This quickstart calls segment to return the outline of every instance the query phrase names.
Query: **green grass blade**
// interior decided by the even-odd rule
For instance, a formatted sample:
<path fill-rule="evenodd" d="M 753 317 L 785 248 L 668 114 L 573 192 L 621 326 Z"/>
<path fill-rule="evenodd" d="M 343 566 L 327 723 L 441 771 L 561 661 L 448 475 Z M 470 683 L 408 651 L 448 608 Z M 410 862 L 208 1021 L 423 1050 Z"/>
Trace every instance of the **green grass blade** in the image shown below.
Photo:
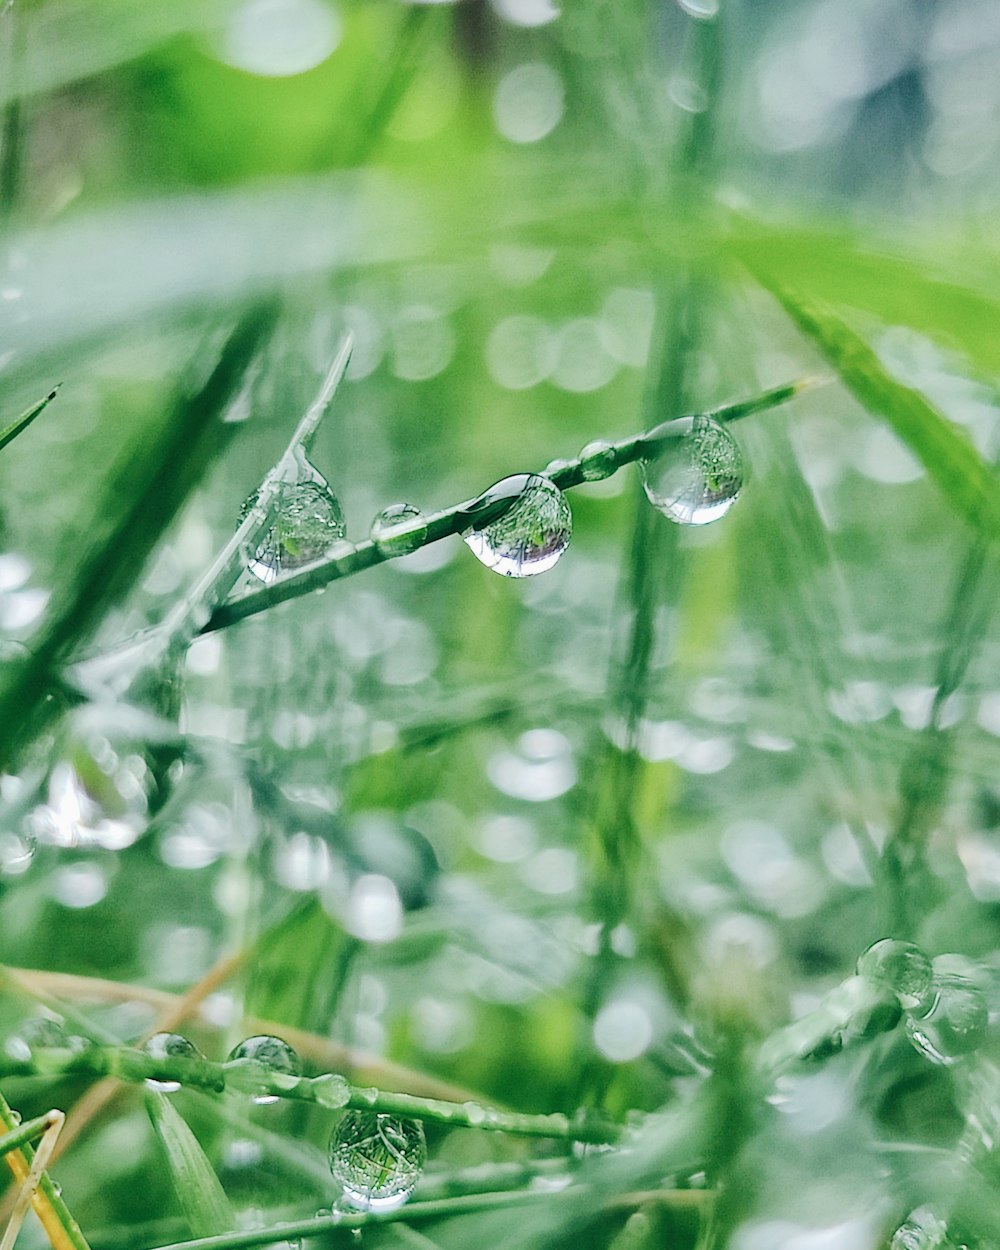
<path fill-rule="evenodd" d="M 47 694 L 61 666 L 87 640 L 110 606 L 121 599 L 134 585 L 156 543 L 208 467 L 240 426 L 219 420 L 243 384 L 248 369 L 269 332 L 275 316 L 274 305 L 255 306 L 239 322 L 226 341 L 207 380 L 183 384 L 158 430 L 124 453 L 110 474 L 89 523 L 81 523 L 79 548 L 66 559 L 73 573 L 53 597 L 30 656 L 10 669 L 10 675 L 0 694 L 0 767 L 5 767 L 39 726 L 40 717 L 31 713 L 51 709 Z"/>
<path fill-rule="evenodd" d="M 59 388 L 57 386 L 48 395 L 31 406 L 15 420 L 0 432 L 0 451 L 4 448 L 29 426 L 35 419 L 56 397 Z"/>
<path fill-rule="evenodd" d="M 146 1107 L 156 1135 L 165 1155 L 172 1182 L 193 1234 L 197 1237 L 210 1237 L 230 1231 L 235 1227 L 234 1215 L 221 1184 L 195 1135 L 165 1094 L 150 1089 L 146 1094 Z"/>
<path fill-rule="evenodd" d="M 844 384 L 871 413 L 886 420 L 897 435 L 918 458 L 949 504 L 970 526 L 992 540 L 1000 540 L 1000 481 L 966 436 L 920 392 L 895 380 L 886 370 L 871 347 L 828 306 L 798 297 L 761 275 L 761 281 L 772 291 L 801 331 L 813 341 L 827 361 L 835 368 Z"/>

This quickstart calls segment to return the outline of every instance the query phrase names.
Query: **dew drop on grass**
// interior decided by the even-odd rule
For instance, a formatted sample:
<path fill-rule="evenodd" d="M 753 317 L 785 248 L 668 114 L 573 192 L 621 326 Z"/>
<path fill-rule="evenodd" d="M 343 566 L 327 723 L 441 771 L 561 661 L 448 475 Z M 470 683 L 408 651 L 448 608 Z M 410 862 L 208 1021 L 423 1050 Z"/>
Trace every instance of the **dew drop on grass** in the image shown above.
<path fill-rule="evenodd" d="M 296 1081 L 302 1074 L 302 1063 L 296 1051 L 284 1040 L 270 1035 L 255 1035 L 239 1043 L 230 1053 L 227 1064 L 238 1065 L 226 1072 L 226 1086 L 250 1094 L 253 1102 L 259 1105 L 269 1104 L 278 1101 L 278 1096 L 268 1092 L 275 1078 L 286 1077 Z"/>
<path fill-rule="evenodd" d="M 668 518 L 679 524 L 698 526 L 717 520 L 726 514 L 735 502 L 742 488 L 744 477 L 743 457 L 737 442 L 727 430 L 712 418 L 702 414 L 685 420 L 690 424 L 682 436 L 668 441 L 656 459 L 642 461 L 645 494 L 653 505 Z"/>
<path fill-rule="evenodd" d="M 312 1087 L 316 1102 L 325 1107 L 332 1109 L 339 1109 L 347 1105 L 350 1097 L 350 1086 L 344 1077 L 337 1074 L 330 1074 L 313 1078 Z"/>
<path fill-rule="evenodd" d="M 281 573 L 301 567 L 326 555 L 333 546 L 346 536 L 346 524 L 341 506 L 326 480 L 308 461 L 302 458 L 295 479 L 278 484 L 271 522 L 248 555 L 247 566 L 250 572 L 264 583 L 273 582 Z M 255 491 L 244 503 L 240 516 L 241 523 L 256 502 L 259 495 Z"/>
<path fill-rule="evenodd" d="M 890 1243 L 890 1250 L 944 1250 L 951 1247 L 946 1224 L 926 1208 L 920 1208 L 910 1213 L 906 1220 L 894 1231 Z"/>
<path fill-rule="evenodd" d="M 617 467 L 617 456 L 614 445 L 607 440 L 599 439 L 587 444 L 580 452 L 581 470 L 584 481 L 601 481 L 612 475 Z"/>
<path fill-rule="evenodd" d="M 572 529 L 572 514 L 563 493 L 548 478 L 535 474 L 516 474 L 497 482 L 466 510 L 474 523 L 462 536 L 479 561 L 499 575 L 517 578 L 532 576 L 552 568 L 569 545 Z M 474 517 L 501 504 L 506 500 L 513 501 L 502 515 L 481 525 L 475 524 Z"/>
<path fill-rule="evenodd" d="M 922 1016 L 908 1014 L 905 1025 L 907 1034 L 914 1048 L 935 1064 L 950 1066 L 963 1056 L 978 1048 L 987 1038 L 989 1018 L 988 1006 L 983 991 L 969 979 L 955 975 L 936 975 L 933 984 L 935 996 L 929 1010 Z"/>
<path fill-rule="evenodd" d="M 23 1062 L 31 1062 L 39 1050 L 63 1050 L 71 1048 L 69 1039 L 62 1024 L 50 1018 L 38 1016 L 30 1018 L 21 1023 L 14 1033 L 9 1036 L 4 1046 L 5 1052 L 13 1059 Z"/>
<path fill-rule="evenodd" d="M 857 960 L 857 974 L 893 991 L 904 1008 L 911 1010 L 930 1004 L 933 996 L 932 986 L 933 972 L 931 960 L 925 952 L 913 943 L 884 938 L 870 947 Z"/>
<path fill-rule="evenodd" d="M 388 506 L 378 513 L 371 525 L 370 536 L 372 541 L 383 555 L 392 556 L 407 554 L 417 549 L 422 543 L 427 533 L 427 526 L 422 513 L 416 506 L 405 502 L 399 502 Z"/>
<path fill-rule="evenodd" d="M 196 1046 L 187 1038 L 180 1034 L 168 1032 L 158 1032 L 147 1039 L 143 1047 L 146 1054 L 155 1060 L 198 1059 L 202 1057 Z M 145 1083 L 147 1087 L 165 1092 L 175 1092 L 181 1088 L 180 1081 L 147 1079 Z"/>
<path fill-rule="evenodd" d="M 371 1111 L 351 1110 L 341 1119 L 330 1140 L 329 1161 L 333 1177 L 342 1188 L 344 1201 L 357 1209 L 376 1212 L 387 1212 L 402 1206 L 411 1195 L 423 1171 L 427 1155 L 423 1126 L 419 1121 Z"/>

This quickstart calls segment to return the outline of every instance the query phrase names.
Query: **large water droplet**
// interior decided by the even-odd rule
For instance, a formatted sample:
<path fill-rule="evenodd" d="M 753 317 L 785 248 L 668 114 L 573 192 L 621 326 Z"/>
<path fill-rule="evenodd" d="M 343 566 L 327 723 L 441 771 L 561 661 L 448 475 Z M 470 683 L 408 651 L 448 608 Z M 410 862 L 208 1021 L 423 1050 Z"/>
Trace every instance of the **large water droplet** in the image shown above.
<path fill-rule="evenodd" d="M 272 522 L 248 556 L 247 565 L 250 572 L 265 584 L 272 582 L 283 572 L 295 569 L 323 557 L 346 533 L 345 518 L 338 500 L 321 474 L 304 458 L 298 465 L 298 476 L 293 480 L 280 483 L 274 501 Z M 256 491 L 244 503 L 240 516 L 241 522 L 257 501 Z"/>
<path fill-rule="evenodd" d="M 934 1063 L 946 1066 L 979 1047 L 987 1037 L 989 1014 L 986 999 L 981 988 L 965 977 L 936 974 L 933 985 L 936 996 L 929 1011 L 921 1017 L 910 1015 L 906 1020 L 907 1035 L 915 1048 Z"/>
<path fill-rule="evenodd" d="M 155 1060 L 198 1059 L 202 1057 L 196 1046 L 187 1038 L 180 1034 L 168 1032 L 158 1032 L 149 1037 L 143 1047 L 144 1052 Z M 149 1088 L 157 1089 L 163 1092 L 175 1092 L 181 1088 L 180 1082 L 172 1080 L 160 1080 L 148 1079 L 145 1083 Z"/>
<path fill-rule="evenodd" d="M 883 939 L 867 949 L 857 960 L 857 974 L 891 989 L 897 996 L 902 1006 L 908 1010 L 917 1009 L 923 1005 L 930 1006 L 933 999 L 932 983 L 933 971 L 930 958 L 922 949 L 910 942 Z"/>
<path fill-rule="evenodd" d="M 415 505 L 404 502 L 386 506 L 373 520 L 369 536 L 383 555 L 392 556 L 407 554 L 419 548 L 427 534 L 427 526 L 422 513 Z"/>
<path fill-rule="evenodd" d="M 261 1105 L 277 1102 L 279 1097 L 269 1092 L 276 1079 L 289 1078 L 289 1084 L 294 1084 L 302 1074 L 302 1063 L 296 1051 L 284 1040 L 270 1035 L 255 1035 L 239 1043 L 230 1053 L 227 1064 L 226 1081 L 227 1087 L 249 1093 L 254 1103 Z M 230 1069 L 229 1064 L 236 1065 Z"/>
<path fill-rule="evenodd" d="M 580 452 L 581 472 L 585 481 L 599 481 L 605 479 L 614 473 L 617 466 L 617 454 L 613 443 L 599 438 L 587 444 Z"/>
<path fill-rule="evenodd" d="M 537 574 L 552 568 L 569 545 L 572 528 L 572 515 L 564 495 L 551 481 L 537 474 L 517 474 L 497 482 L 467 510 L 471 519 L 497 506 L 505 500 L 512 500 L 510 507 L 499 518 L 480 525 L 475 524 L 463 536 L 467 545 L 484 565 L 501 575 L 519 578 Z"/>
<path fill-rule="evenodd" d="M 329 1148 L 330 1168 L 335 1180 L 342 1186 L 344 1201 L 360 1210 L 386 1212 L 402 1206 L 411 1195 L 423 1171 L 427 1154 L 423 1127 L 421 1122 L 376 1112 L 351 1110 L 345 1114 L 332 1135 Z"/>
<path fill-rule="evenodd" d="M 743 457 L 736 440 L 721 424 L 703 414 L 687 419 L 688 427 L 681 437 L 667 442 L 662 452 L 654 459 L 642 462 L 645 493 L 653 505 L 671 520 L 684 525 L 703 525 L 718 519 L 727 513 L 739 495 L 744 479 Z"/>

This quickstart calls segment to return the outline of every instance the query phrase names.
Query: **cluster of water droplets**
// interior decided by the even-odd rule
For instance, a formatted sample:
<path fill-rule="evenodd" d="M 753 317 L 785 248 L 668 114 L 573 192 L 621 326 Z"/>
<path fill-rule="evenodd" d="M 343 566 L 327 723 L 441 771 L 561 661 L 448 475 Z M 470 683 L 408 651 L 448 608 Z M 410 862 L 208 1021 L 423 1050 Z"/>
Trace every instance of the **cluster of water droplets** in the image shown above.
<path fill-rule="evenodd" d="M 284 1080 L 292 1088 L 303 1074 L 303 1064 L 296 1051 L 284 1040 L 272 1035 L 255 1035 L 240 1042 L 229 1054 L 225 1073 L 227 1087 L 250 1095 L 253 1103 L 263 1105 L 278 1102 L 278 1095 L 271 1092 L 275 1084 L 281 1085 Z"/>
<path fill-rule="evenodd" d="M 386 1212 L 397 1209 L 409 1199 L 421 1177 L 427 1158 L 425 1135 L 420 1121 L 368 1110 L 350 1110 L 342 1116 L 329 1142 L 329 1164 L 334 1179 L 341 1186 L 343 1199 L 347 1205 L 363 1211 Z"/>
<path fill-rule="evenodd" d="M 246 557 L 248 571 L 265 584 L 271 583 L 284 572 L 294 570 L 325 556 L 346 536 L 346 523 L 340 503 L 327 480 L 300 451 L 294 458 L 294 467 L 287 479 L 278 483 L 275 496 L 269 504 L 270 520 L 263 532 L 256 537 Z M 258 502 L 260 492 L 254 491 L 245 501 L 240 514 L 241 523 Z"/>
<path fill-rule="evenodd" d="M 644 490 L 652 505 L 674 522 L 685 525 L 700 526 L 719 519 L 726 514 L 738 498 L 744 482 L 743 456 L 736 440 L 724 426 L 709 416 L 701 414 L 670 424 L 681 428 L 680 436 L 667 439 L 656 457 L 642 460 Z"/>
<path fill-rule="evenodd" d="M 465 509 L 472 524 L 462 535 L 466 544 L 480 562 L 500 575 L 517 578 L 537 575 L 553 567 L 569 545 L 572 529 L 572 513 L 562 491 L 547 477 L 536 474 L 515 474 L 497 482 Z"/>
<path fill-rule="evenodd" d="M 948 954 L 932 959 L 916 944 L 884 938 L 864 952 L 858 962 L 858 974 L 887 988 L 895 994 L 903 1010 L 906 1033 L 914 1049 L 936 1064 L 948 1066 L 979 1047 L 986 1040 L 989 1024 L 989 1011 L 982 972 L 975 963 L 961 956 Z"/>

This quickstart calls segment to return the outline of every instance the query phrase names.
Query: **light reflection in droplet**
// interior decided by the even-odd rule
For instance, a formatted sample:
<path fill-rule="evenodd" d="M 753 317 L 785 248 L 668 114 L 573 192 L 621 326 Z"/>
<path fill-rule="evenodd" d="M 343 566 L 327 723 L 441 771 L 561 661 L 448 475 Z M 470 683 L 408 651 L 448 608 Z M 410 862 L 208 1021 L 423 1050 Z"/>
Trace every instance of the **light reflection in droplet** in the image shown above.
<path fill-rule="evenodd" d="M 362 941 L 377 943 L 389 942 L 402 932 L 403 920 L 403 907 L 394 882 L 381 874 L 364 874 L 353 884 L 348 902 L 347 928 Z"/>
<path fill-rule="evenodd" d="M 301 74 L 321 64 L 336 49 L 341 37 L 341 21 L 333 6 L 320 0 L 246 0 L 235 12 L 221 38 L 219 56 L 225 63 L 253 74 L 268 77 L 287 77 Z"/>
<path fill-rule="evenodd" d="M 596 1048 L 605 1058 L 615 1063 L 629 1062 L 641 1056 L 651 1045 L 653 1038 L 653 1024 L 644 1006 L 638 1002 L 628 998 L 617 998 L 602 1006 L 595 1019 L 593 1029 L 593 1039 Z"/>

